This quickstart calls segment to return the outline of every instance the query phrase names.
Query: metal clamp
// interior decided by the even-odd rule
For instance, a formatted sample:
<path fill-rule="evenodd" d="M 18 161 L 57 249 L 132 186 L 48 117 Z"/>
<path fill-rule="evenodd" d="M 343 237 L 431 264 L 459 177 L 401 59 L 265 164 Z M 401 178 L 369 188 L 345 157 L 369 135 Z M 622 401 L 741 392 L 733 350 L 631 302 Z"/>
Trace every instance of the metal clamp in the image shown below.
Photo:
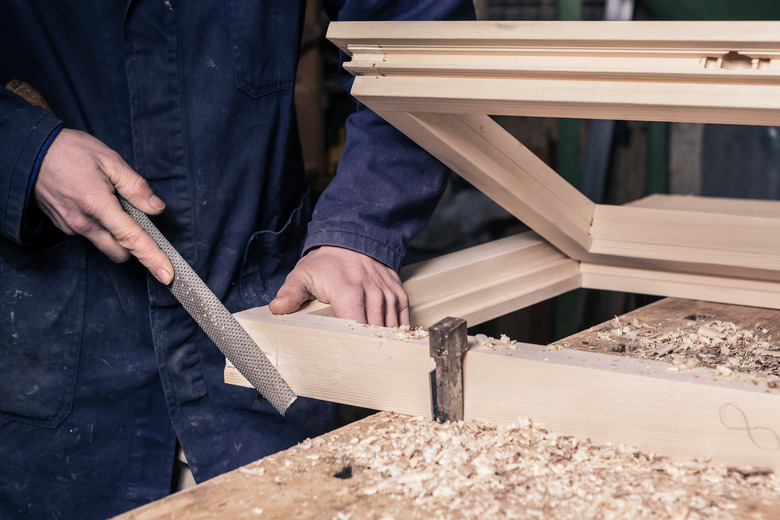
<path fill-rule="evenodd" d="M 433 416 L 436 421 L 441 422 L 464 420 L 464 414 L 462 362 L 465 354 L 469 350 L 466 321 L 460 318 L 446 317 L 429 328 L 429 335 L 430 353 L 436 364 L 435 370 L 431 372 L 431 385 Z"/>

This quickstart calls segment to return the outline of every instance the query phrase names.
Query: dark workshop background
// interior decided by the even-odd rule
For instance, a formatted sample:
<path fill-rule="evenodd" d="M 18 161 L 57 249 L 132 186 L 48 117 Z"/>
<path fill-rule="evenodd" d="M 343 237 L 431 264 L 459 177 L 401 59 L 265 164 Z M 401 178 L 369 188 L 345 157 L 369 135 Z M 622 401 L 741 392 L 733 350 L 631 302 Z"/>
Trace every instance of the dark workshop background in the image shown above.
<path fill-rule="evenodd" d="M 654 193 L 665 193 L 780 200 L 780 128 L 684 123 L 655 123 L 628 121 L 593 121 L 566 119 L 495 117 L 498 122 L 571 183 L 597 203 L 620 204 Z M 355 106 L 338 82 L 338 52 L 324 38 L 328 21 L 317 2 L 308 3 L 296 94 L 296 100 L 307 174 L 316 197 L 334 176 L 344 137 L 344 120 Z M 780 20 L 780 0 L 561 0 L 475 0 L 479 19 L 493 20 Z M 579 290 L 469 329 L 472 334 L 479 332 L 495 336 L 504 333 L 517 340 L 545 344 L 587 328 L 657 299 L 647 296 L 587 290 Z M 523 231 L 523 225 L 481 193 L 453 174 L 446 192 L 429 225 L 409 246 L 408 263 L 418 261 Z"/>

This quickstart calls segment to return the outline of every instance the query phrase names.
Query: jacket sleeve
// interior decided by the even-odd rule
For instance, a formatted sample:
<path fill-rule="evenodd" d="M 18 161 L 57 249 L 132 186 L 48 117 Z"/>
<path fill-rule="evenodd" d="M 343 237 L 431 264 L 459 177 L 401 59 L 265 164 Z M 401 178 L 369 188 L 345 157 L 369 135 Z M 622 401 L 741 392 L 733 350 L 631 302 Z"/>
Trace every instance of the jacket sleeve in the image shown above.
<path fill-rule="evenodd" d="M 317 203 L 303 250 L 323 245 L 335 245 L 362 252 L 396 270 L 400 268 L 405 252 L 405 244 L 418 233 L 430 216 L 444 189 L 447 173 L 446 167 L 359 102 L 356 111 L 346 121 L 346 140 L 336 175 Z M 347 0 L 340 2 L 323 2 L 331 19 L 341 21 L 418 20 L 443 20 L 474 19 L 473 0 L 433 0 L 429 1 L 381 0 Z M 347 91 L 351 89 L 353 77 L 341 69 L 342 83 Z"/>
<path fill-rule="evenodd" d="M 58 119 L 39 107 L 32 106 L 23 99 L 0 86 L 0 140 L 3 144 L 0 149 L 0 234 L 5 238 L 24 246 L 32 239 L 34 224 L 26 216 L 27 202 L 35 175 L 46 146 L 62 124 Z"/>

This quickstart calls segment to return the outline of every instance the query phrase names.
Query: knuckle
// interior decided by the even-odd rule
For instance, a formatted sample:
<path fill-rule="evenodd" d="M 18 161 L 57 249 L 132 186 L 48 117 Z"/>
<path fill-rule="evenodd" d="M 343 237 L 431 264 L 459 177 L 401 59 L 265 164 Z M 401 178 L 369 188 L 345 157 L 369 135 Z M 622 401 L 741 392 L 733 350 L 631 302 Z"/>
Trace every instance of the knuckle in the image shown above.
<path fill-rule="evenodd" d="M 82 214 L 73 214 L 66 217 L 65 220 L 72 233 L 77 235 L 86 236 L 90 234 L 95 228 L 94 220 Z"/>
<path fill-rule="evenodd" d="M 116 232 L 116 240 L 126 249 L 133 252 L 139 251 L 143 245 L 144 233 L 139 229 L 128 228 L 130 229 L 124 229 Z"/>
<path fill-rule="evenodd" d="M 103 216 L 106 215 L 109 210 L 109 205 L 103 197 L 97 198 L 88 198 L 81 203 L 81 210 L 85 216 L 91 219 L 100 221 Z"/>
<path fill-rule="evenodd" d="M 120 154 L 114 150 L 106 146 L 102 146 L 99 150 L 96 151 L 96 157 L 98 161 L 101 165 L 109 166 L 113 166 L 117 163 L 124 162 Z"/>
<path fill-rule="evenodd" d="M 410 305 L 409 296 L 404 292 L 400 294 L 396 294 L 396 301 L 397 307 L 401 310 L 408 309 Z"/>
<path fill-rule="evenodd" d="M 367 308 L 374 309 L 379 311 L 383 310 L 388 302 L 384 293 L 380 291 L 370 291 L 365 294 L 364 299 Z"/>
<path fill-rule="evenodd" d="M 353 306 L 362 306 L 366 299 L 366 294 L 362 287 L 358 285 L 353 285 L 343 289 L 343 297 L 346 302 Z"/>
<path fill-rule="evenodd" d="M 142 193 L 150 189 L 148 182 L 144 178 L 137 174 L 133 174 L 126 178 L 126 187 L 130 192 L 135 193 Z"/>

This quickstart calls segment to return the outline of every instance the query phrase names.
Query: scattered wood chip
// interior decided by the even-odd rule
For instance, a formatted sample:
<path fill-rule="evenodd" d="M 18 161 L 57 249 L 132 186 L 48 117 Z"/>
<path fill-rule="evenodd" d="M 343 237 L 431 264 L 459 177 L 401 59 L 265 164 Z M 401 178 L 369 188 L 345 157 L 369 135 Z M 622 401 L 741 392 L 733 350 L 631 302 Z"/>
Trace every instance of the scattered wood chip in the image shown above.
<path fill-rule="evenodd" d="M 594 519 L 621 518 L 643 519 L 658 518 L 719 519 L 746 518 L 772 518 L 763 513 L 780 506 L 780 484 L 773 473 L 764 469 L 727 467 L 700 460 L 679 462 L 623 445 L 598 445 L 586 440 L 559 435 L 522 418 L 514 425 L 497 426 L 477 421 L 464 421 L 442 424 L 425 419 L 386 413 L 390 420 L 374 423 L 357 444 L 345 436 L 332 438 L 324 448 L 329 452 L 320 459 L 346 461 L 354 470 L 352 479 L 344 481 L 353 496 L 384 506 L 376 511 L 397 518 L 519 518 Z M 370 449 L 378 443 L 382 450 Z M 361 517 L 360 509 L 356 509 L 355 517 Z M 397 511 L 387 504 L 398 504 Z M 295 456 L 295 447 L 288 456 Z"/>

